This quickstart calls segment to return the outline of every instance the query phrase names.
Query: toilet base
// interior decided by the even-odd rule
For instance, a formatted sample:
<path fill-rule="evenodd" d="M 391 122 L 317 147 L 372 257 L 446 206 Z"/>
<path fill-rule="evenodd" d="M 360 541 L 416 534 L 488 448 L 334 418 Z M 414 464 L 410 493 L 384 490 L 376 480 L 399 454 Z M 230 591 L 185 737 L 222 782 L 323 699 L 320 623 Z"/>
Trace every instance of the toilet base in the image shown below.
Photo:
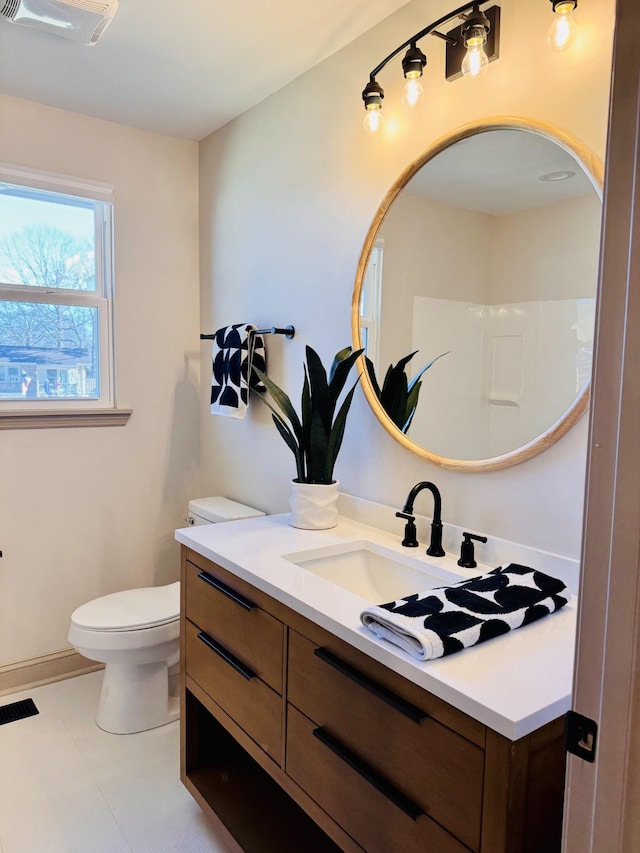
<path fill-rule="evenodd" d="M 156 662 L 137 664 L 106 663 L 101 692 L 96 718 L 97 725 L 106 732 L 117 734 L 131 734 L 159 727 L 176 720 L 180 715 L 179 698 L 169 694 L 169 670 L 166 659 Z"/>

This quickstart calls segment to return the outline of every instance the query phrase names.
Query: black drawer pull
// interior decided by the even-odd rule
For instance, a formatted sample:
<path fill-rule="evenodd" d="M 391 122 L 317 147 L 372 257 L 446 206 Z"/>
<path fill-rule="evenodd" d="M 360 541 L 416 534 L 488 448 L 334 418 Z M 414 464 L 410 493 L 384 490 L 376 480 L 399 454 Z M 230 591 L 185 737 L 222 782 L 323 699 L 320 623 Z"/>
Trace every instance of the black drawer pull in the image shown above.
<path fill-rule="evenodd" d="M 249 681 L 256 677 L 256 673 L 247 667 L 232 654 L 221 646 L 208 635 L 202 631 L 198 633 L 197 638 L 202 641 L 205 645 L 221 657 L 227 663 L 242 676 Z"/>
<path fill-rule="evenodd" d="M 393 786 L 382 776 L 363 762 L 348 749 L 322 728 L 315 728 L 312 733 L 322 743 L 356 772 L 414 821 L 424 813 L 422 809 Z"/>
<path fill-rule="evenodd" d="M 313 653 L 326 663 L 376 696 L 413 721 L 419 723 L 428 716 L 425 712 L 388 690 L 323 648 L 316 648 Z"/>
<path fill-rule="evenodd" d="M 233 590 L 225 584 L 218 580 L 208 573 L 204 571 L 200 571 L 197 577 L 205 582 L 245 609 L 250 611 L 257 606 L 252 602 Z"/>

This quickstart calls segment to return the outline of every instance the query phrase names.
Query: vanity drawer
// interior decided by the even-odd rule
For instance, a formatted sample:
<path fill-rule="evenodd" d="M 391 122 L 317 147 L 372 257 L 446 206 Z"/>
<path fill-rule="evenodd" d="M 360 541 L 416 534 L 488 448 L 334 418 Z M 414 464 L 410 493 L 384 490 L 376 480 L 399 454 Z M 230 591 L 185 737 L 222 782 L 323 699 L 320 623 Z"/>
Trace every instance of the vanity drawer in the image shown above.
<path fill-rule="evenodd" d="M 468 853 L 468 849 L 398 791 L 337 739 L 289 705 L 287 725 L 287 749 L 286 772 L 368 853 L 457 853 Z M 392 748 L 390 744 L 386 748 L 387 753 Z"/>
<path fill-rule="evenodd" d="M 280 765 L 282 760 L 283 699 L 260 679 L 243 660 L 236 657 L 198 627 L 185 620 L 185 663 L 186 673 L 269 755 Z"/>
<path fill-rule="evenodd" d="M 206 569 L 186 562 L 186 617 L 196 624 L 206 633 L 223 644 L 226 649 L 239 658 L 264 681 L 278 693 L 282 694 L 284 625 L 261 608 L 244 593 L 241 582 L 229 581 L 228 574 L 221 571 L 217 573 L 215 565 L 206 560 Z"/>
<path fill-rule="evenodd" d="M 319 727 L 345 745 L 434 819 L 473 850 L 479 849 L 483 790 L 484 750 L 424 713 L 421 709 L 393 693 L 337 656 L 318 646 L 296 632 L 290 630 L 288 700 Z"/>

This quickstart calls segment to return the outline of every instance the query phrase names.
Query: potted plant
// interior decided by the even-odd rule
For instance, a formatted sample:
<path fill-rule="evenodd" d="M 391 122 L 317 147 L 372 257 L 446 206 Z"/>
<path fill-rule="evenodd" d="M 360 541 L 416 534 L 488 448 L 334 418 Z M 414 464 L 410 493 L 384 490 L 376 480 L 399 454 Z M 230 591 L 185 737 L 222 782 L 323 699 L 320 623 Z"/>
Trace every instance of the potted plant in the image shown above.
<path fill-rule="evenodd" d="M 357 384 L 357 380 L 345 395 L 338 409 L 338 403 L 353 365 L 362 352 L 346 347 L 336 354 L 328 375 L 317 352 L 307 345 L 300 413 L 296 412 L 289 396 L 265 374 L 255 370 L 267 390 L 259 395 L 271 410 L 275 426 L 295 457 L 297 476 L 292 481 L 292 493 L 290 501 L 292 512 L 290 520 L 292 526 L 310 529 L 321 529 L 335 526 L 337 522 L 338 481 L 334 479 L 334 467 L 343 439 L 347 416 Z"/>

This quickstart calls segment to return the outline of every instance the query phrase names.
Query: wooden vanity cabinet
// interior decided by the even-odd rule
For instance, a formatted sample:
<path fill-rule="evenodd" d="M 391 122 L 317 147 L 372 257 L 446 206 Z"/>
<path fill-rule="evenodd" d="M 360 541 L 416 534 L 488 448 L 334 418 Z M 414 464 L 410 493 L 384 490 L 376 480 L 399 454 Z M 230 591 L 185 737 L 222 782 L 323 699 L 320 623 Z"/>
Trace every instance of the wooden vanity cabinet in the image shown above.
<path fill-rule="evenodd" d="M 552 853 L 560 850 L 565 757 L 560 719 L 514 743 L 395 673 L 183 545 L 182 554 L 181 667 L 183 710 L 181 720 L 181 779 L 214 823 L 231 849 L 251 853 L 295 851 L 365 851 L 369 853 Z"/>

